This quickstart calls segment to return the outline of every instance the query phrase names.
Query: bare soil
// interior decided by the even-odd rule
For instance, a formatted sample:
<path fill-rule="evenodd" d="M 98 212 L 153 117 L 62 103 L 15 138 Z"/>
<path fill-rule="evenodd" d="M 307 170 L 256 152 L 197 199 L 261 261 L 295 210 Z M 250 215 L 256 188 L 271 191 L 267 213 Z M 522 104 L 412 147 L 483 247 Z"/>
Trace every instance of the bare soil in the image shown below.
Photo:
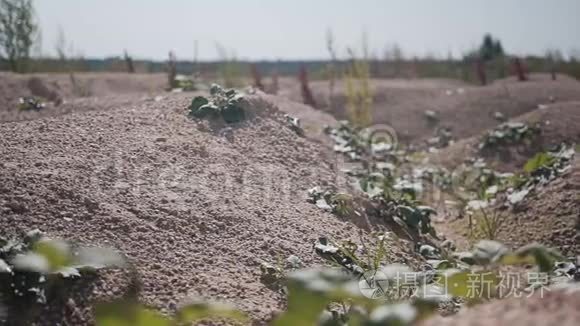
<path fill-rule="evenodd" d="M 302 105 L 297 83 L 282 78 L 280 97 L 260 93 L 250 97 L 249 120 L 231 127 L 188 119 L 185 110 L 194 94 L 165 94 L 166 75 L 76 74 L 77 82 L 86 92 L 73 86 L 68 75 L 23 76 L 0 73 L 0 223 L 2 236 L 15 236 L 37 227 L 49 235 L 92 245 L 116 247 L 130 259 L 142 278 L 140 300 L 169 313 L 193 295 L 230 302 L 250 314 L 255 324 L 264 324 L 285 307 L 285 295 L 260 283 L 260 262 L 275 263 L 295 254 L 308 266 L 323 263 L 313 254 L 312 243 L 322 235 L 338 240 L 368 241 L 372 230 L 395 230 L 367 216 L 339 218 L 306 202 L 306 190 L 317 185 L 350 190 L 340 170 L 342 160 L 331 151 L 329 140 L 322 133 L 323 126 L 346 118 L 344 85 L 338 84 L 333 108 L 327 108 L 327 82 L 310 83 L 322 110 Z M 438 111 L 442 125 L 451 127 L 458 143 L 430 157 L 431 162 L 452 168 L 474 153 L 474 147 L 483 133 L 499 123 L 492 116 L 497 111 L 514 120 L 543 123 L 543 133 L 532 146 L 508 149 L 502 155 L 485 157 L 499 171 L 515 171 L 533 154 L 563 140 L 580 141 L 580 83 L 562 75 L 552 82 L 547 75 L 532 75 L 529 82 L 520 83 L 510 78 L 480 88 L 451 80 L 395 80 L 373 81 L 375 122 L 392 124 L 403 141 L 421 143 L 434 134 L 434 127 L 428 125 L 423 115 L 425 110 Z M 569 256 L 580 253 L 579 216 L 580 167 L 577 159 L 571 173 L 526 199 L 517 210 L 511 211 L 499 239 L 514 247 L 534 241 L 557 247 Z M 426 324 L 461 325 L 577 325 L 579 294 L 556 292 L 543 298 L 511 299 L 481 305 L 451 317 L 430 319 Z M 128 291 L 127 272 L 104 272 L 93 286 L 52 311 L 53 315 L 38 324 L 92 324 L 91 301 L 112 299 Z M 389 261 L 418 265 L 420 260 L 413 252 L 412 243 L 394 235 L 387 242 Z M 15 101 L 21 96 L 35 95 L 48 99 L 53 91 L 65 102 L 38 112 L 18 112 Z M 449 237 L 465 240 L 463 220 L 442 220 L 437 227 Z M 284 113 L 300 118 L 307 135 L 303 138 L 288 127 Z M 39 78 L 45 87 L 30 86 L 30 77 Z"/>
<path fill-rule="evenodd" d="M 140 97 L 151 97 L 162 92 L 167 84 L 167 77 L 163 74 L 137 74 L 115 73 L 74 73 L 74 85 L 69 74 L 38 74 L 22 75 L 4 72 L 0 72 L 0 121 L 15 121 L 33 119 L 43 116 L 50 116 L 86 110 L 94 110 L 102 106 L 93 104 L 101 97 L 106 96 L 110 98 L 115 98 L 114 103 L 123 102 L 128 103 Z M 19 112 L 18 107 L 18 98 L 32 96 L 38 97 L 46 101 L 47 108 L 39 112 Z M 76 103 L 74 99 L 87 98 L 93 99 Z M 65 103 L 59 105 L 55 98 L 59 99 Z"/>
<path fill-rule="evenodd" d="M 536 110 L 539 104 L 548 104 L 552 102 L 580 101 L 580 82 L 564 75 L 559 75 L 556 81 L 552 81 L 548 74 L 531 74 L 528 82 L 519 82 L 512 78 L 497 81 L 487 86 L 472 86 L 459 81 L 441 79 L 409 80 L 372 80 L 374 123 L 390 124 L 396 130 L 401 141 L 411 143 L 419 143 L 434 136 L 436 127 L 429 124 L 425 118 L 424 113 L 428 109 L 437 112 L 440 119 L 440 126 L 450 127 L 456 140 L 474 136 L 498 124 L 494 117 L 494 112 L 500 112 L 508 119 Z M 343 81 L 337 81 L 334 98 L 334 108 L 328 106 L 329 90 L 327 81 L 317 81 L 310 84 L 320 109 L 330 113 L 339 120 L 348 120 L 348 113 L 345 86 Z M 284 91 L 280 94 L 297 102 L 302 101 L 299 85 L 295 84 L 290 90 Z"/>

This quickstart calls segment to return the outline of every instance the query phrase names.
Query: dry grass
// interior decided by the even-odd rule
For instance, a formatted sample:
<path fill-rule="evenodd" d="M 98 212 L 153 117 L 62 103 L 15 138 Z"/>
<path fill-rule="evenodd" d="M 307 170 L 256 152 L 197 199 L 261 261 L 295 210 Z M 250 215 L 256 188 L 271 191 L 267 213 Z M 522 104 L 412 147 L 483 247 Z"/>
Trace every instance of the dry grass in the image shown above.
<path fill-rule="evenodd" d="M 373 96 L 370 85 L 370 79 L 369 62 L 366 48 L 363 44 L 363 57 L 360 59 L 357 58 L 353 50 L 349 48 L 348 51 L 351 58 L 351 62 L 346 70 L 345 76 L 346 86 L 347 104 L 349 120 L 357 126 L 362 127 L 366 127 L 372 125 L 372 110 Z"/>

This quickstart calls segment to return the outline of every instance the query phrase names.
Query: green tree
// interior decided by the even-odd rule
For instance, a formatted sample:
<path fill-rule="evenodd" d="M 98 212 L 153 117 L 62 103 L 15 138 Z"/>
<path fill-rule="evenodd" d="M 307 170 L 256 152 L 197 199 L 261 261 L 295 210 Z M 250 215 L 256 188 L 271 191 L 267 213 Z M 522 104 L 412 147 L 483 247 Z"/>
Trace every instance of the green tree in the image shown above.
<path fill-rule="evenodd" d="M 34 12 L 32 0 L 0 0 L 0 57 L 4 58 L 9 64 L 12 71 L 18 72 L 22 72 L 26 70 L 30 56 L 31 49 L 38 31 L 38 27 L 34 17 Z"/>
<path fill-rule="evenodd" d="M 479 50 L 479 57 L 485 61 L 489 61 L 503 56 L 504 52 L 503 47 L 501 43 L 498 39 L 494 39 L 491 34 L 486 34 L 483 39 L 482 43 Z"/>

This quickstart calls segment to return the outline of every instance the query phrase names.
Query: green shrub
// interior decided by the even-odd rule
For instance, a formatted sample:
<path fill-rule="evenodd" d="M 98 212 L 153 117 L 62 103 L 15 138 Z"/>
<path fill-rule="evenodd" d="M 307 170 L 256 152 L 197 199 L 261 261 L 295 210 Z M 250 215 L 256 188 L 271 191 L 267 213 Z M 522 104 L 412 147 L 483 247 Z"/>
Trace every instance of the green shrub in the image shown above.
<path fill-rule="evenodd" d="M 518 144 L 530 140 L 541 132 L 541 129 L 537 126 L 529 126 L 523 123 L 517 122 L 510 122 L 501 124 L 485 135 L 479 145 L 479 149 L 481 150 L 493 148 L 500 146 L 505 146 Z"/>
<path fill-rule="evenodd" d="M 193 99 L 189 109 L 189 115 L 196 118 L 202 118 L 215 119 L 222 118 L 227 123 L 234 123 L 242 121 L 245 119 L 244 98 L 239 92 L 233 89 L 224 90 L 220 85 L 213 84 L 210 89 L 210 97 L 208 98 L 202 96 L 198 96 Z"/>
<path fill-rule="evenodd" d="M 102 268 L 125 266 L 125 259 L 113 250 L 93 247 L 74 247 L 65 241 L 47 239 L 38 229 L 25 234 L 22 239 L 0 239 L 0 295 L 2 302 L 11 312 L 11 318 L 29 322 L 35 317 L 34 313 L 38 311 L 39 305 L 43 305 L 54 300 L 62 300 L 62 295 L 72 280 L 81 278 Z"/>
<path fill-rule="evenodd" d="M 563 143 L 552 150 L 544 153 L 539 153 L 525 163 L 523 169 L 526 174 L 519 175 L 514 186 L 514 191 L 506 197 L 511 204 L 515 204 L 522 200 L 532 191 L 537 187 L 545 185 L 570 170 L 572 161 L 575 154 L 574 146 L 569 146 Z"/>
<path fill-rule="evenodd" d="M 45 108 L 46 107 L 45 103 L 41 101 L 41 100 L 34 97 L 21 97 L 18 102 L 18 106 L 19 110 L 24 111 L 39 111 Z"/>
<path fill-rule="evenodd" d="M 330 211 L 340 216 L 348 216 L 354 212 L 352 196 L 345 193 L 337 193 L 333 191 L 329 190 L 324 191 L 319 187 L 315 187 L 308 190 L 308 202 L 315 204 L 318 207 L 324 210 Z"/>
<path fill-rule="evenodd" d="M 293 117 L 287 114 L 284 115 L 284 116 L 288 125 L 292 131 L 293 130 L 297 135 L 302 136 L 304 136 L 304 131 L 301 126 L 300 121 L 300 119 Z"/>

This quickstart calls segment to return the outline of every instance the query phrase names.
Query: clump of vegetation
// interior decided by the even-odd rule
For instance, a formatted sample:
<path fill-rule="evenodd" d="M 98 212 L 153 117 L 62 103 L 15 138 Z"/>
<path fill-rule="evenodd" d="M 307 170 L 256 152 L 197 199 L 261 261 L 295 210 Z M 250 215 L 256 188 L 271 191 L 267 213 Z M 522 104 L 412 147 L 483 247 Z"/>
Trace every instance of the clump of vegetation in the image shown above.
<path fill-rule="evenodd" d="M 435 133 L 435 136 L 427 140 L 427 144 L 431 147 L 436 148 L 444 148 L 452 144 L 453 144 L 453 135 L 451 129 L 447 127 L 438 127 Z"/>
<path fill-rule="evenodd" d="M 571 167 L 571 163 L 575 154 L 574 146 L 568 146 L 563 143 L 558 146 L 553 150 L 543 153 L 539 153 L 529 160 L 524 166 L 524 170 L 525 174 L 519 176 L 515 180 L 515 184 L 512 191 L 507 197 L 510 204 L 516 204 L 522 200 L 537 187 L 543 186 L 567 172 Z"/>
<path fill-rule="evenodd" d="M 302 136 L 304 136 L 304 131 L 301 126 L 300 121 L 300 119 L 293 117 L 287 114 L 284 115 L 284 116 L 288 125 L 292 131 L 293 130 L 297 135 Z"/>
<path fill-rule="evenodd" d="M 198 87 L 193 79 L 187 76 L 179 74 L 177 74 L 174 78 L 172 84 L 172 89 L 170 89 L 174 92 L 189 91 L 195 91 L 199 89 L 199 87 Z"/>
<path fill-rule="evenodd" d="M 260 265 L 260 278 L 261 282 L 271 289 L 284 292 L 284 288 L 286 285 L 287 274 L 289 270 L 290 271 L 296 270 L 303 267 L 303 264 L 300 258 L 294 255 L 290 255 L 284 262 L 279 258 L 276 264 L 271 264 L 263 261 Z"/>
<path fill-rule="evenodd" d="M 375 198 L 375 203 L 378 203 L 377 208 L 380 216 L 387 219 L 393 220 L 396 222 L 402 221 L 406 226 L 423 234 L 430 234 L 435 236 L 435 231 L 431 224 L 431 216 L 437 213 L 433 208 L 423 205 L 410 194 L 410 190 L 406 190 L 408 191 L 403 193 L 392 191 L 389 193 L 383 193 L 383 195 Z"/>
<path fill-rule="evenodd" d="M 352 196 L 344 193 L 339 193 L 332 191 L 328 190 L 324 191 L 319 187 L 314 187 L 308 191 L 308 202 L 315 204 L 318 208 L 332 212 L 340 216 L 348 216 L 354 212 Z"/>
<path fill-rule="evenodd" d="M 334 151 L 343 154 L 353 161 L 368 161 L 374 159 L 380 160 L 388 158 L 396 158 L 392 155 L 396 148 L 396 136 L 392 133 L 384 132 L 379 135 L 371 129 L 358 127 L 349 123 L 348 121 L 340 121 L 338 128 L 325 127 L 324 132 L 330 136 L 335 143 L 334 147 Z"/>
<path fill-rule="evenodd" d="M 489 210 L 485 207 L 480 207 L 477 211 L 470 215 L 470 221 L 472 221 L 470 232 L 472 233 L 472 237 L 482 239 L 496 240 L 502 226 L 506 220 L 505 214 L 496 210 Z"/>
<path fill-rule="evenodd" d="M 287 311 L 274 321 L 274 325 L 282 326 L 299 325 L 343 325 L 347 324 L 364 325 L 409 325 L 423 319 L 435 311 L 436 305 L 420 299 L 409 302 L 392 302 L 380 300 L 375 300 L 367 296 L 363 296 L 358 288 L 357 280 L 336 269 L 326 268 L 318 268 L 294 272 L 289 275 L 288 287 L 289 291 Z M 393 281 L 388 279 L 384 282 Z"/>
<path fill-rule="evenodd" d="M 444 170 L 436 170 L 437 172 L 434 185 L 439 186 L 437 187 L 453 200 L 445 202 L 448 204 L 452 204 L 462 216 L 464 212 L 470 217 L 470 226 L 476 225 L 480 215 L 480 209 L 485 208 L 494 203 L 498 195 L 513 186 L 514 174 L 510 173 L 501 173 L 489 168 L 483 159 L 470 159 L 458 167 L 451 173 Z M 474 218 L 476 222 L 472 222 Z"/>
<path fill-rule="evenodd" d="M 407 153 L 397 150 L 391 139 L 381 139 L 377 141 L 377 137 L 367 129 L 356 128 L 344 121 L 337 129 L 327 128 L 326 131 L 335 142 L 335 151 L 343 153 L 353 161 L 362 163 L 360 169 L 346 171 L 348 175 L 355 177 L 360 190 L 368 195 L 379 216 L 388 220 L 396 222 L 417 232 L 435 235 L 435 232 L 431 225 L 431 215 L 436 213 L 434 209 L 423 204 L 416 198 L 423 189 L 421 179 L 423 175 L 415 177 L 397 171 L 397 164 L 408 160 Z"/>
<path fill-rule="evenodd" d="M 125 259 L 113 250 L 91 247 L 75 247 L 65 241 L 48 239 L 38 229 L 27 233 L 20 239 L 6 239 L 0 238 L 0 296 L 3 304 L 10 310 L 10 317 L 25 323 L 31 321 L 41 306 L 53 300 L 61 300 L 71 280 L 79 279 L 102 268 L 113 267 L 125 267 Z"/>
<path fill-rule="evenodd" d="M 195 97 L 189 107 L 189 115 L 196 118 L 203 118 L 216 119 L 221 118 L 227 123 L 234 123 L 242 121 L 245 119 L 245 112 L 244 108 L 245 104 L 243 95 L 234 89 L 224 89 L 220 86 L 216 84 L 213 84 L 210 89 L 210 98 L 199 96 Z"/>
<path fill-rule="evenodd" d="M 541 132 L 540 126 L 529 126 L 520 122 L 510 122 L 501 124 L 485 135 L 479 145 L 479 149 L 481 150 L 493 148 L 500 146 L 505 146 L 517 144 L 530 140 Z"/>
<path fill-rule="evenodd" d="M 479 158 L 480 159 L 471 159 L 456 169 L 452 175 L 453 181 L 458 186 L 456 190 L 472 194 L 475 198 L 470 199 L 480 199 L 489 198 L 488 194 L 495 194 L 508 188 L 514 175 L 511 173 L 500 173 L 490 168 L 483 159 Z"/>
<path fill-rule="evenodd" d="M 372 109 L 373 97 L 370 84 L 370 76 L 368 56 L 366 42 L 363 45 L 363 55 L 362 59 L 357 59 L 353 50 L 349 48 L 348 51 L 351 58 L 351 61 L 345 72 L 347 103 L 349 117 L 353 124 L 358 127 L 367 127 L 371 125 L 372 121 Z"/>
<path fill-rule="evenodd" d="M 368 262 L 359 257 L 361 252 L 357 245 L 351 242 L 340 244 L 333 243 L 325 238 L 321 238 L 314 244 L 315 252 L 332 265 L 341 268 L 345 273 L 335 269 L 299 271 L 288 276 L 290 308 L 281 320 L 291 319 L 303 321 L 299 318 L 315 318 L 319 315 L 312 310 L 310 317 L 298 316 L 298 308 L 301 302 L 293 301 L 300 295 L 305 295 L 309 291 L 302 288 L 296 289 L 296 280 L 304 287 L 308 288 L 311 281 L 316 281 L 318 299 L 301 297 L 302 302 L 309 302 L 310 308 L 314 302 L 322 301 L 316 311 L 324 311 L 325 320 L 336 323 L 367 322 L 377 316 L 374 309 L 380 309 L 390 312 L 388 321 L 400 325 L 412 325 L 418 315 L 426 317 L 441 303 L 452 302 L 459 307 L 464 303 L 471 305 L 505 296 L 507 290 L 531 292 L 538 286 L 573 286 L 578 270 L 576 265 L 555 251 L 536 244 L 529 245 L 513 251 L 496 241 L 484 240 L 477 243 L 470 252 L 454 252 L 452 244 L 439 248 L 425 244 L 417 244 L 417 251 L 427 259 L 421 270 L 415 271 L 405 265 L 383 263 L 384 253 L 384 243 L 380 244 L 372 259 Z M 530 278 L 527 289 L 510 289 L 499 268 L 507 265 L 536 265 L 538 270 L 529 272 L 539 276 L 539 283 Z M 405 318 L 398 314 L 400 308 L 406 310 Z M 367 299 L 372 299 L 375 305 L 367 306 Z M 411 299 L 401 302 L 401 298 Z"/>
<path fill-rule="evenodd" d="M 18 106 L 19 110 L 24 111 L 39 111 L 45 108 L 46 107 L 45 103 L 40 100 L 40 99 L 33 97 L 20 97 L 18 101 Z"/>
<path fill-rule="evenodd" d="M 260 269 L 261 274 L 260 278 L 261 282 L 265 284 L 268 287 L 272 289 L 280 289 L 284 286 L 285 278 L 285 274 L 284 270 L 282 266 L 276 266 L 265 262 L 261 262 Z"/>

